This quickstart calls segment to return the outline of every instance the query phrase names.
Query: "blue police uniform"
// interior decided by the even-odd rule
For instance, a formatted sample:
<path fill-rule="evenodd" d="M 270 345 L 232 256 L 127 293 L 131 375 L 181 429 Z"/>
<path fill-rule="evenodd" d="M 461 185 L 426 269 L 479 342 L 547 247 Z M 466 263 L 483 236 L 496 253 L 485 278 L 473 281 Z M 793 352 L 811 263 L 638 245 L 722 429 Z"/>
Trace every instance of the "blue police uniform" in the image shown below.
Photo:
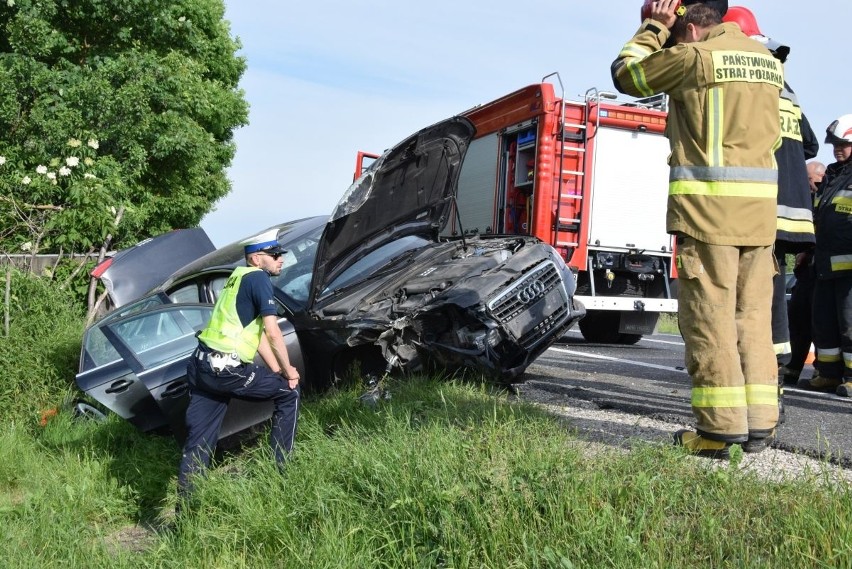
<path fill-rule="evenodd" d="M 262 320 L 263 316 L 276 314 L 272 285 L 268 274 L 260 269 L 240 267 L 234 271 L 216 305 L 208 327 L 199 335 L 199 344 L 188 365 L 187 374 L 190 385 L 190 401 L 186 414 L 187 437 L 183 449 L 178 478 L 178 495 L 185 497 L 191 493 L 194 476 L 206 470 L 218 440 L 221 427 L 230 399 L 234 397 L 250 400 L 272 400 L 273 408 L 270 442 L 276 461 L 281 465 L 292 450 L 296 431 L 300 397 L 300 388 L 290 389 L 288 382 L 281 375 L 251 361 L 256 353 L 263 329 Z"/>

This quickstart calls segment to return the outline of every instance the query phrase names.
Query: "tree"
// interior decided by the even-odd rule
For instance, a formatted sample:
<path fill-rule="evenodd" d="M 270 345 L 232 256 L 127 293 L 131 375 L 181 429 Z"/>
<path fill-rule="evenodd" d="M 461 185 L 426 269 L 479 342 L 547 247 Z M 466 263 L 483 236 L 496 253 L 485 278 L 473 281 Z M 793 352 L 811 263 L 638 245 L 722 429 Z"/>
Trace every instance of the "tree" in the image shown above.
<path fill-rule="evenodd" d="M 233 130 L 247 123 L 248 107 L 238 83 L 245 69 L 245 60 L 235 54 L 240 47 L 224 18 L 224 0 L 0 0 L 0 217 L 0 250 L 11 252 L 93 251 L 103 246 L 109 235 L 115 247 L 129 246 L 143 238 L 177 228 L 194 226 L 231 187 L 224 171 L 234 156 Z"/>

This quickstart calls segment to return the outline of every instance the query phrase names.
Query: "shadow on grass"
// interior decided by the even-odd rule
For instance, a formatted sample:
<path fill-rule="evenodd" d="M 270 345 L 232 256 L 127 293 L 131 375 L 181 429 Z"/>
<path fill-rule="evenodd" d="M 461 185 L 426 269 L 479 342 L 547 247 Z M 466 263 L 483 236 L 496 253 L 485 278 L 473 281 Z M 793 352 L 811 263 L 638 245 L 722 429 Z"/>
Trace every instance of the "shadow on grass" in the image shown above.
<path fill-rule="evenodd" d="M 128 489 L 137 498 L 136 509 L 136 521 L 141 524 L 154 525 L 162 507 L 172 489 L 172 478 L 176 471 L 181 449 L 173 437 L 141 433 L 131 425 L 115 415 L 108 416 L 107 420 L 99 422 L 89 419 L 75 419 L 67 414 L 56 418 L 40 438 L 41 447 L 54 452 L 69 452 L 81 456 L 90 456 L 105 465 L 107 476 L 114 478 L 119 485 Z"/>
<path fill-rule="evenodd" d="M 366 406 L 359 398 L 361 389 L 334 390 L 322 395 L 308 396 L 303 403 L 297 447 L 310 445 L 315 436 L 333 438 L 341 428 L 364 436 L 382 436 L 387 424 L 403 422 L 413 430 L 441 425 L 466 429 L 475 425 L 508 422 L 539 421 L 550 415 L 527 404 L 510 400 L 508 391 L 473 378 L 411 378 L 389 381 L 385 386 L 391 398 Z M 135 497 L 135 522 L 144 526 L 155 527 L 161 524 L 175 497 L 175 482 L 181 449 L 174 436 L 140 432 L 118 416 L 112 414 L 103 422 L 59 416 L 39 436 L 41 447 L 55 453 L 66 451 L 81 456 L 91 456 L 106 465 L 107 474 Z M 267 445 L 266 428 L 245 433 L 241 437 L 229 439 L 226 447 L 217 450 L 211 469 L 242 455 L 244 450 Z"/>

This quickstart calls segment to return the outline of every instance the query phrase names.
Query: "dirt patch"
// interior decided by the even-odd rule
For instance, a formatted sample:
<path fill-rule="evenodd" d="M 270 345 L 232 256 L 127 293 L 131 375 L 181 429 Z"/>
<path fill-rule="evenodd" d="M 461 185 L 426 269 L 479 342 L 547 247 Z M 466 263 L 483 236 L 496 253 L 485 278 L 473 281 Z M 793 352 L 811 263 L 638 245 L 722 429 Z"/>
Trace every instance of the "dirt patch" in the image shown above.
<path fill-rule="evenodd" d="M 122 527 L 105 537 L 105 540 L 108 551 L 113 554 L 120 552 L 143 553 L 154 546 L 156 539 L 156 534 L 153 528 L 136 525 Z"/>

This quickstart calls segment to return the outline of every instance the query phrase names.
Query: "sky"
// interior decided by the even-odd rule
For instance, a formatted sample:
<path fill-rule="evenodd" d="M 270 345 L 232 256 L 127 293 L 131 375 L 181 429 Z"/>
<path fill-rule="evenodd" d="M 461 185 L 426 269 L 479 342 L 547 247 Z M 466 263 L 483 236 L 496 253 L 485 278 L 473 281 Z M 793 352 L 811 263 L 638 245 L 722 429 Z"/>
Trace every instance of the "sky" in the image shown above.
<path fill-rule="evenodd" d="M 200 223 L 216 246 L 222 246 L 278 223 L 307 216 L 329 214 L 352 181 L 358 150 L 379 153 L 421 128 L 534 83 L 557 71 L 567 99 L 579 101 L 588 89 L 613 90 L 609 71 L 611 62 L 640 25 L 641 0 L 584 1 L 580 0 L 432 0 L 428 3 L 383 0 L 287 2 L 276 0 L 226 0 L 226 19 L 243 48 L 237 53 L 247 59 L 247 68 L 240 85 L 250 106 L 249 123 L 235 132 L 236 154 L 228 173 L 233 188 Z M 851 0 L 753 0 L 747 3 L 733 1 L 729 4 L 747 6 L 755 15 L 762 33 L 792 47 L 785 68 L 786 77 L 822 145 L 817 159 L 828 165 L 834 161 L 830 145 L 822 143 L 827 125 L 838 116 L 852 112 L 852 77 L 847 56 L 852 49 L 844 26 L 852 20 Z"/>

